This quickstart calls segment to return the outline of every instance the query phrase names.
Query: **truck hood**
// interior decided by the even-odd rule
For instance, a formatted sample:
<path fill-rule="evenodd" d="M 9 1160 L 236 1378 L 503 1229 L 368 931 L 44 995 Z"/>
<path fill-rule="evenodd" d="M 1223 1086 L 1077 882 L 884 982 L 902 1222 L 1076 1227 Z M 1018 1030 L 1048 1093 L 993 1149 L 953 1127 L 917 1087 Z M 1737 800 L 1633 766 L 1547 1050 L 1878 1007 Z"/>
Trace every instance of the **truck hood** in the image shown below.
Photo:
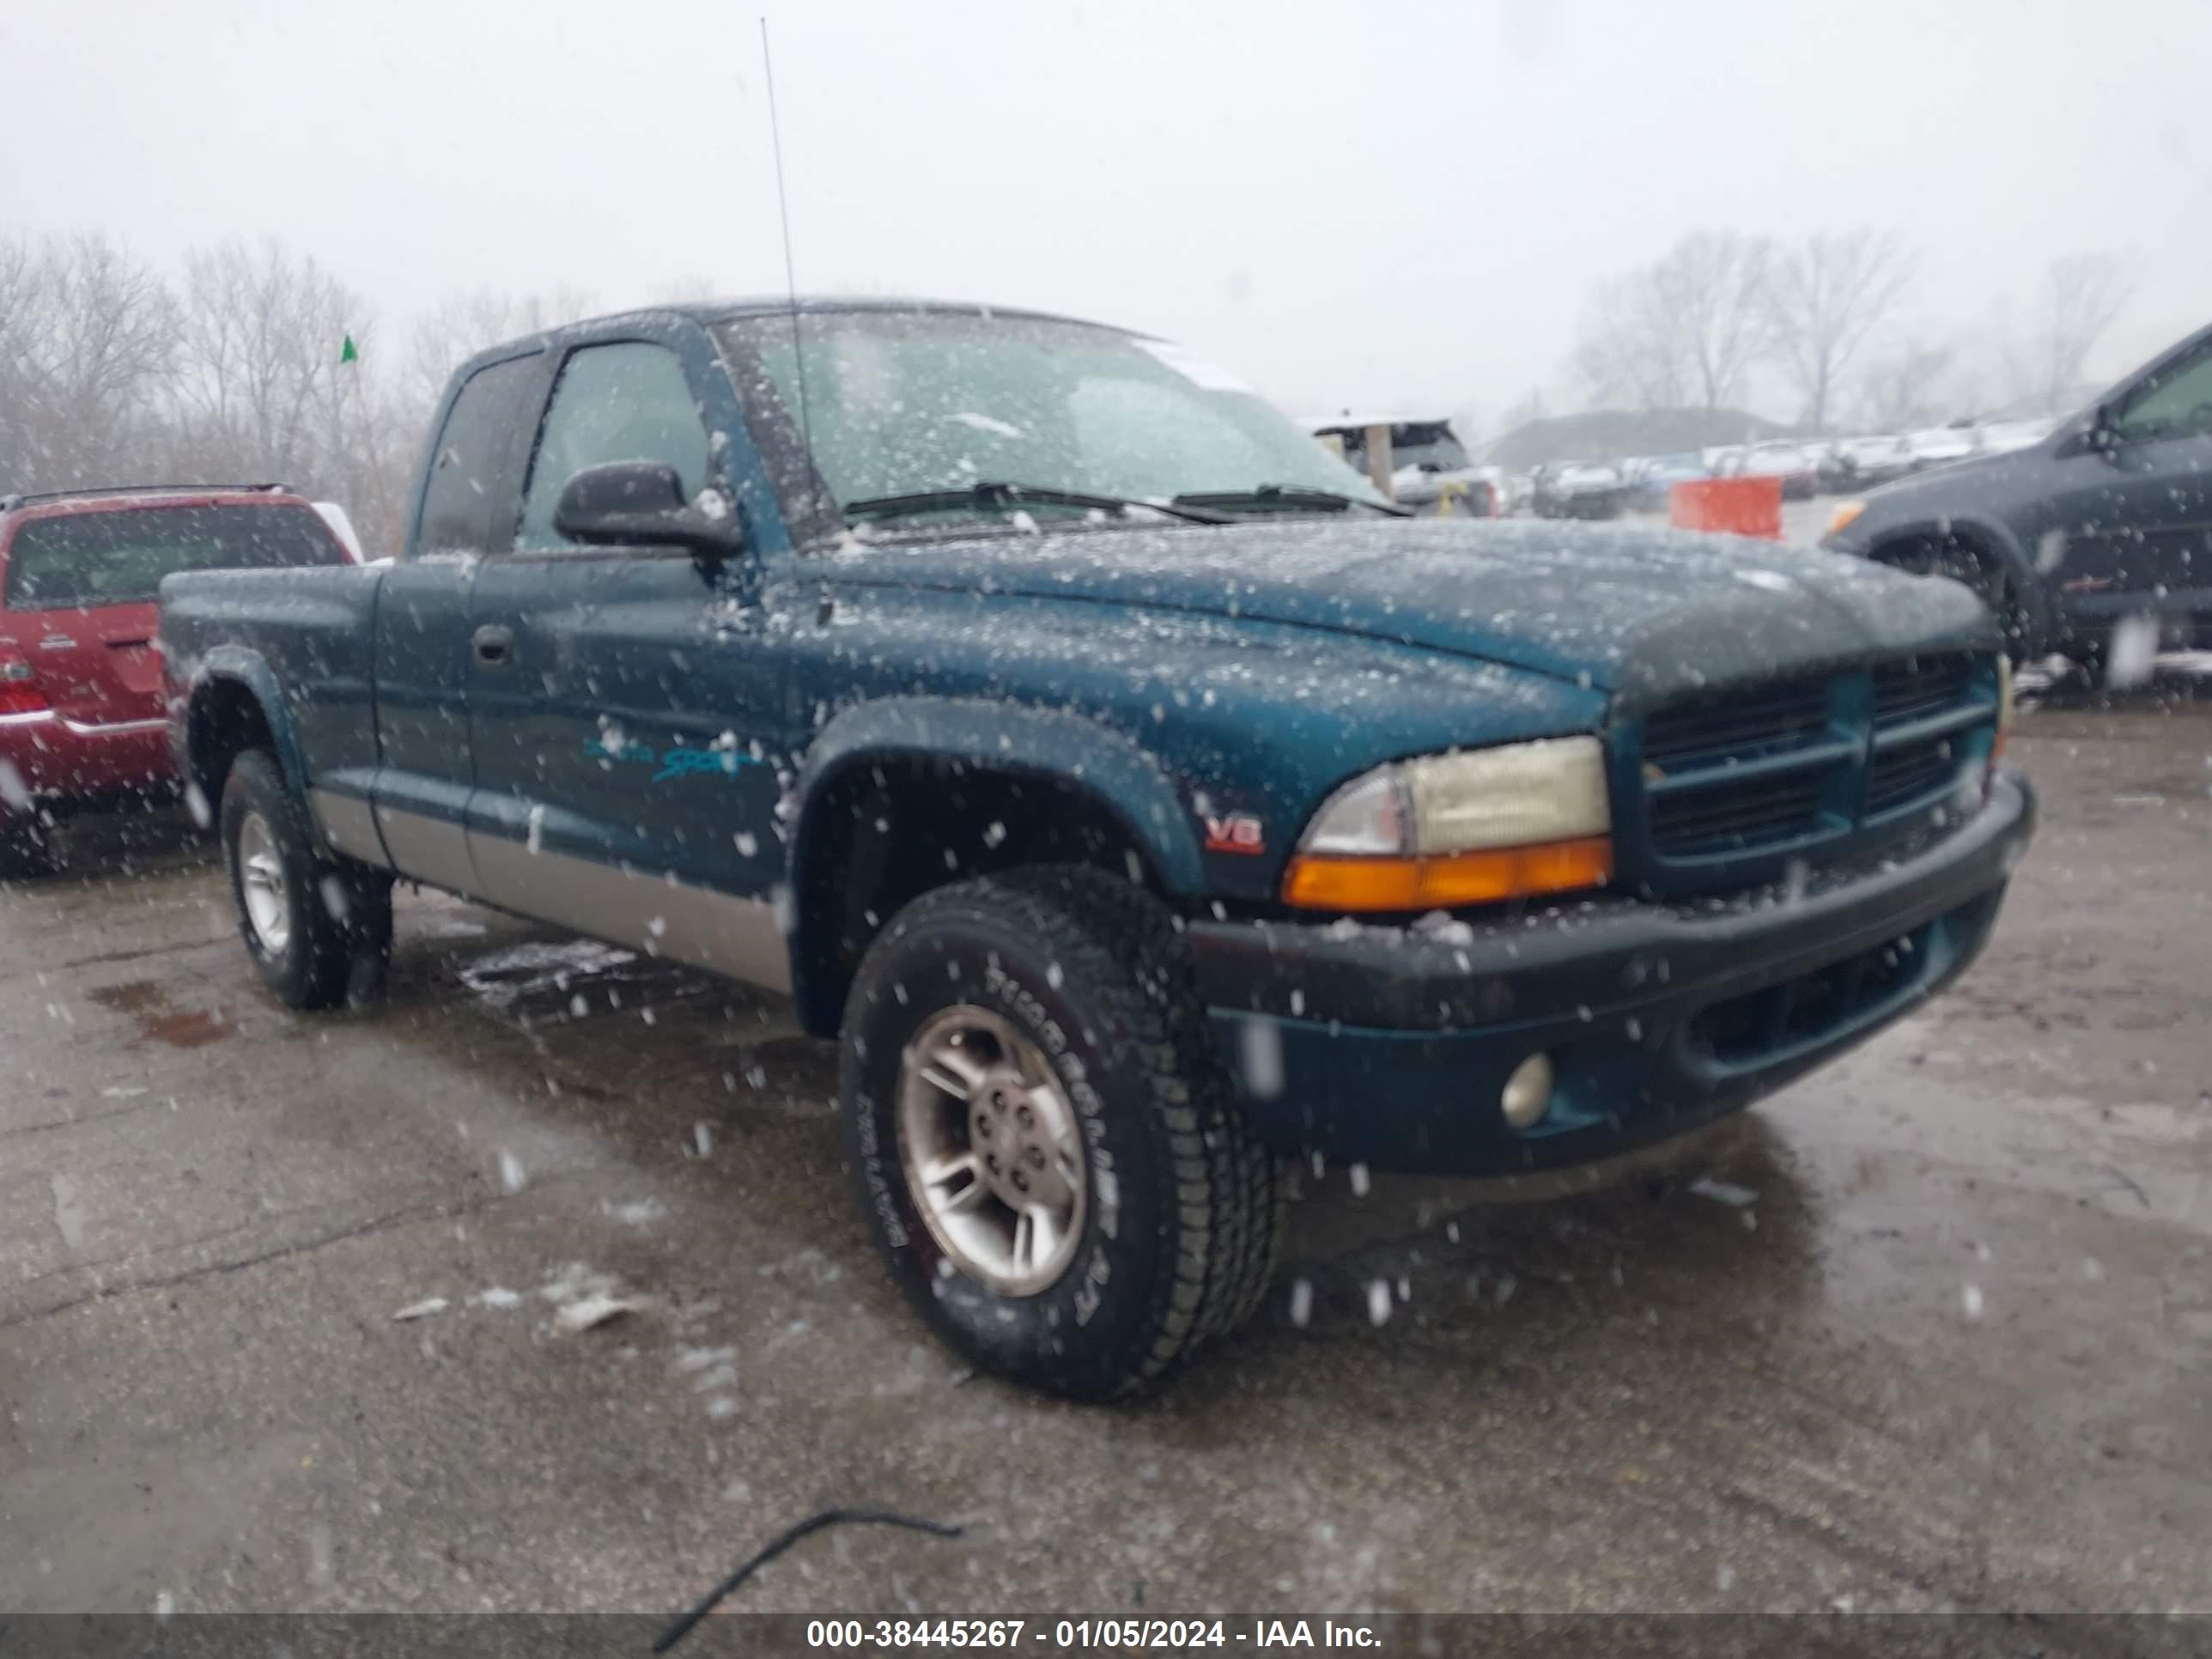
<path fill-rule="evenodd" d="M 1147 529 L 1101 528 L 875 544 L 853 543 L 822 561 L 830 584 L 931 589 L 1249 619 L 1383 641 L 1486 660 L 1618 693 L 1633 702 L 1917 648 L 1997 642 L 1994 623 L 1965 588 L 1804 548 L 1632 527 L 1449 520 L 1355 519 Z"/>

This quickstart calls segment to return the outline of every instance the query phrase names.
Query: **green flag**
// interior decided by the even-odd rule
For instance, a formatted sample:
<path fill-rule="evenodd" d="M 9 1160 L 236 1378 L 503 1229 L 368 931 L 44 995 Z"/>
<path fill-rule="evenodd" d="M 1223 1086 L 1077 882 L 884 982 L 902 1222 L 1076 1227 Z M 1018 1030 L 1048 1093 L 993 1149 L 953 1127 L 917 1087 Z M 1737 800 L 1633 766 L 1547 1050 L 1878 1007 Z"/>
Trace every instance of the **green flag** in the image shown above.
<path fill-rule="evenodd" d="M 357 362 L 359 355 L 352 337 L 348 332 L 343 338 L 340 359 L 341 365 Z"/>

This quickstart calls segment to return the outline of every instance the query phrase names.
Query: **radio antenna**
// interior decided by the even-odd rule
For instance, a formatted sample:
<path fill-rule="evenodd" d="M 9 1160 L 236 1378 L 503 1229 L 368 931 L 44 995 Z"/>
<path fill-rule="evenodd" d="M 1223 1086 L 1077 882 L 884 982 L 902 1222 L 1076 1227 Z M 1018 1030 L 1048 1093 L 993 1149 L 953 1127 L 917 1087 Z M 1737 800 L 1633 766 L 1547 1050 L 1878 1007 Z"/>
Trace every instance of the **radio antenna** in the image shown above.
<path fill-rule="evenodd" d="M 776 179 L 793 357 L 793 370 L 810 499 L 819 512 L 819 473 L 814 464 L 801 336 L 801 325 L 793 252 L 768 21 L 763 15 L 759 19 L 764 76 L 769 107 L 773 152 Z"/>

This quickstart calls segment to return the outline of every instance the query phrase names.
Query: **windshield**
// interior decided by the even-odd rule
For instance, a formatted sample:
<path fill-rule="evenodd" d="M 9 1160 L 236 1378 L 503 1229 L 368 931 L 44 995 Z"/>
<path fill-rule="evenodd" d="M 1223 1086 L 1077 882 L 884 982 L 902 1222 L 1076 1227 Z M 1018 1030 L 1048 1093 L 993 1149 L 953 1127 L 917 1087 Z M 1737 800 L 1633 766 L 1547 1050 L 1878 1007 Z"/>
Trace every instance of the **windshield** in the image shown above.
<path fill-rule="evenodd" d="M 797 429 L 802 398 L 795 365 L 803 362 L 805 417 L 815 469 L 840 507 L 883 498 L 964 491 L 982 482 L 1143 501 L 1252 491 L 1263 484 L 1322 491 L 1381 504 L 1372 486 L 1241 381 L 1166 344 L 1085 324 L 945 310 L 804 313 L 796 355 L 787 314 L 737 319 L 720 326 L 750 406 L 770 401 L 775 425 Z M 1075 512 L 1080 507 L 1024 504 L 1025 510 Z"/>
<path fill-rule="evenodd" d="M 17 531 L 8 553 L 5 592 L 9 609 L 32 610 L 149 602 L 156 598 L 161 578 L 173 572 L 232 568 L 255 568 L 343 563 L 343 552 L 319 516 L 304 507 L 273 505 L 137 508 L 128 511 L 70 514 L 27 522 Z"/>

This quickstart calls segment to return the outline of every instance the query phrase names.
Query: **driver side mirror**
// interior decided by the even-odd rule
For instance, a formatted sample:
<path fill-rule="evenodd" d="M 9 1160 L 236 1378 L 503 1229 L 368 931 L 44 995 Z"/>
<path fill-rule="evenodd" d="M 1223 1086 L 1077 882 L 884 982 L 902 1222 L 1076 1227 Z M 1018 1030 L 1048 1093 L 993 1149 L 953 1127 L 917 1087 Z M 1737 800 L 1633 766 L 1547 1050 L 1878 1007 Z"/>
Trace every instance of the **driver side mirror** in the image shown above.
<path fill-rule="evenodd" d="M 735 513 L 719 491 L 703 492 L 698 505 L 685 499 L 677 470 L 661 462 L 634 460 L 602 464 L 579 471 L 564 484 L 556 505 L 554 527 L 563 538 L 590 545 L 629 544 L 682 546 L 706 562 L 719 563 L 741 551 L 744 538 Z"/>
<path fill-rule="evenodd" d="M 2109 405 L 2100 404 L 2087 413 L 2071 434 L 2063 440 L 2056 453 L 2062 459 L 2092 453 L 2109 460 L 2116 455 L 2121 443 L 2114 424 L 2113 412 Z"/>

